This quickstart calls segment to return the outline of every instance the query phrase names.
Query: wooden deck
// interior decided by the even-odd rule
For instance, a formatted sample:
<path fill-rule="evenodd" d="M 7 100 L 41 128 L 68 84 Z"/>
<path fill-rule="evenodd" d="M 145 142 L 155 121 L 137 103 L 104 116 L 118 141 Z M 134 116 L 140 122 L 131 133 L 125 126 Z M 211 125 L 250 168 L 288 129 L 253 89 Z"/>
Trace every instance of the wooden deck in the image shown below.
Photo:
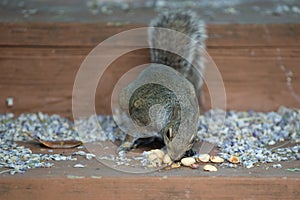
<path fill-rule="evenodd" d="M 135 199 L 297 199 L 299 196 L 300 172 L 289 172 L 284 169 L 290 168 L 299 167 L 299 161 L 287 162 L 282 162 L 282 169 L 274 169 L 271 164 L 263 164 L 259 167 L 248 169 L 240 167 L 235 169 L 218 167 L 218 172 L 205 172 L 201 170 L 194 170 L 187 168 L 182 168 L 171 170 L 164 170 L 151 173 L 139 174 L 127 173 L 116 171 L 103 165 L 94 159 L 89 161 L 79 156 L 77 161 L 54 161 L 55 166 L 51 168 L 37 169 L 28 170 L 23 174 L 16 174 L 12 176 L 8 174 L 2 174 L 0 180 L 0 195 L 1 199 L 38 199 L 42 198 L 46 200 L 51 199 Z M 24 144 L 33 150 L 33 152 L 45 152 L 48 150 L 34 143 Z M 64 155 L 68 155 L 77 150 L 54 150 L 54 153 L 60 153 Z M 74 168 L 73 165 L 80 163 L 86 166 L 85 168 Z"/>
<path fill-rule="evenodd" d="M 53 23 L 5 23 L 0 25 L 0 67 L 1 71 L 0 78 L 0 92 L 1 112 L 13 112 L 17 113 L 41 111 L 51 113 L 59 113 L 65 116 L 71 117 L 71 111 L 72 89 L 76 74 L 82 62 L 87 55 L 98 43 L 119 32 L 141 26 L 133 25 L 127 25 L 118 27 L 101 24 Z M 300 24 L 270 24 L 268 25 L 208 25 L 208 32 L 209 38 L 207 42 L 208 52 L 217 65 L 225 84 L 228 109 L 245 110 L 253 109 L 259 111 L 266 111 L 275 110 L 281 105 L 292 107 L 300 107 L 300 83 L 299 79 L 300 71 L 299 65 L 300 59 Z M 111 84 L 101 86 L 96 95 L 96 106 L 98 113 L 110 114 L 110 94 L 119 76 L 126 70 L 149 61 L 149 54 L 147 50 L 141 50 L 124 55 L 113 63 L 105 76 L 104 82 L 108 82 Z M 4 102 L 7 97 L 14 97 L 15 105 L 11 108 L 6 108 Z M 292 72 L 291 87 L 287 85 L 287 75 L 288 71 Z M 209 109 L 210 95 L 206 95 L 206 101 Z M 281 70 L 283 65 L 286 71 Z"/>
<path fill-rule="evenodd" d="M 290 173 L 283 170 L 289 167 L 299 167 L 299 161 L 282 163 L 283 167 L 280 173 L 274 169 L 267 170 L 263 167 L 249 170 L 240 168 L 236 169 L 221 169 L 216 173 L 206 173 L 188 169 L 181 169 L 150 174 L 136 175 L 125 174 L 111 170 L 94 161 L 81 160 L 87 167 L 83 169 L 73 169 L 73 162 L 60 162 L 50 169 L 38 169 L 30 170 L 23 175 L 19 174 L 13 176 L 2 174 L 0 180 L 0 199 L 7 199 L 100 199 L 250 199 L 299 199 L 299 194 L 300 172 Z M 25 112 L 38 112 L 56 113 L 72 118 L 72 89 L 77 70 L 85 57 L 98 43 L 119 32 L 144 25 L 131 25 L 111 26 L 95 23 L 31 23 L 1 23 L 0 30 L 0 112 L 13 112 L 17 114 Z M 266 111 L 275 110 L 281 105 L 300 108 L 300 24 L 280 24 L 242 25 L 226 24 L 228 25 L 208 25 L 208 34 L 207 49 L 221 72 L 225 85 L 227 100 L 227 109 Z M 122 72 L 117 66 L 123 66 L 127 69 L 149 61 L 148 50 L 143 50 L 125 55 L 113 63 L 107 73 L 107 85 L 98 90 L 96 96 L 96 108 L 98 113 L 110 114 L 110 94 L 113 86 Z M 14 106 L 10 109 L 4 104 L 7 97 L 14 97 Z M 40 152 L 40 147 L 30 143 L 33 149 Z M 287 81 L 288 76 L 292 81 L 288 88 Z M 209 95 L 207 95 L 207 108 L 209 108 Z M 69 154 L 70 150 L 62 153 Z"/>

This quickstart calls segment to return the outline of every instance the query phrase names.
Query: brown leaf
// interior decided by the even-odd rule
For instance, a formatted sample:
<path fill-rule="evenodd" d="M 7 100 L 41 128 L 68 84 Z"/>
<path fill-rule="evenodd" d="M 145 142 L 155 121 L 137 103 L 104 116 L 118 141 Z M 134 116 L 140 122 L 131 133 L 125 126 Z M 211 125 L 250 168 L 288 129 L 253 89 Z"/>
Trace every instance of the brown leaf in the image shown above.
<path fill-rule="evenodd" d="M 44 141 L 40 139 L 37 139 L 38 142 L 47 147 L 55 149 L 63 149 L 74 148 L 83 144 L 81 141 L 72 140 L 66 141 Z"/>
<path fill-rule="evenodd" d="M 43 140 L 39 137 L 37 136 L 33 136 L 33 134 L 29 132 L 24 132 L 24 134 L 25 134 L 32 138 L 41 144 L 49 148 L 58 149 L 63 149 L 74 148 L 83 144 L 81 141 L 74 140 L 62 141 L 47 141 Z"/>

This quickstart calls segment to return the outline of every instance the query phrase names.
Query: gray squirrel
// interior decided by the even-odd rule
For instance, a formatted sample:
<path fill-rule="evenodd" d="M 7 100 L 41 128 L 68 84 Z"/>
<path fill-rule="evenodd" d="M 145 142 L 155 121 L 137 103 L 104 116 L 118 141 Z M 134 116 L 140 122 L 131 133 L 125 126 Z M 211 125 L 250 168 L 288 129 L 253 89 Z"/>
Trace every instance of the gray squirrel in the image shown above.
<path fill-rule="evenodd" d="M 191 150 L 195 140 L 197 130 L 199 114 L 199 105 L 203 104 L 203 95 L 201 91 L 203 83 L 202 77 L 205 69 L 205 61 L 202 52 L 205 47 L 206 32 L 205 25 L 194 12 L 185 12 L 175 11 L 173 12 L 164 12 L 151 21 L 148 33 L 151 57 L 151 64 L 144 69 L 133 82 L 121 90 L 119 102 L 121 107 L 138 127 L 149 127 L 154 132 L 146 135 L 138 130 L 128 134 L 118 150 L 129 150 L 136 147 L 139 144 L 138 139 L 154 136 L 162 138 L 166 148 L 167 152 L 173 161 L 181 159 L 187 151 Z M 159 28 L 170 29 L 177 32 L 172 32 L 160 30 Z M 179 52 L 181 56 L 174 52 Z"/>

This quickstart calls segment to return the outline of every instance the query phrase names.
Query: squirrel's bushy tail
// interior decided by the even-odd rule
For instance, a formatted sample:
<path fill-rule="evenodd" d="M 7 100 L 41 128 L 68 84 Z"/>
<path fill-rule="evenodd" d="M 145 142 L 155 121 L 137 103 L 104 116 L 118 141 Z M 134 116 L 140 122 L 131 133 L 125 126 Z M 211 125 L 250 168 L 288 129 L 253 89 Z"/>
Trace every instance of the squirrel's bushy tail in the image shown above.
<path fill-rule="evenodd" d="M 198 98 L 199 102 L 202 103 L 201 88 L 203 84 L 202 77 L 205 67 L 205 60 L 203 51 L 205 47 L 206 32 L 205 23 L 199 19 L 197 15 L 193 12 L 186 12 L 174 11 L 172 12 L 165 12 L 161 14 L 155 19 L 151 21 L 149 31 L 149 44 L 151 48 L 151 62 L 163 64 L 172 67 L 178 71 L 194 85 Z M 165 31 L 155 28 L 164 28 L 173 30 L 175 31 Z M 181 56 L 171 52 L 180 52 Z M 181 37 L 184 33 L 185 37 Z M 178 34 L 179 31 L 182 34 Z"/>

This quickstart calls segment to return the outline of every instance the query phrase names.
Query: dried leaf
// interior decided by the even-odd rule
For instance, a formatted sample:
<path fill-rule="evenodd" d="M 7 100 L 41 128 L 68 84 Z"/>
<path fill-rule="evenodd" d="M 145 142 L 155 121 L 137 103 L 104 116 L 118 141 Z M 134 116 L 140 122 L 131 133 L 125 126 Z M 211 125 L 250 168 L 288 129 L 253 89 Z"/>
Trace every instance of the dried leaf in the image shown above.
<path fill-rule="evenodd" d="M 63 149 L 74 148 L 83 144 L 81 141 L 72 140 L 66 141 L 44 141 L 40 139 L 37 139 L 38 142 L 45 146 L 49 148 L 58 149 Z"/>
<path fill-rule="evenodd" d="M 65 149 L 74 148 L 83 144 L 81 141 L 74 140 L 58 141 L 47 141 L 43 140 L 39 137 L 38 136 L 34 136 L 32 133 L 28 132 L 24 132 L 24 134 L 25 134 L 32 138 L 41 144 L 49 148 L 58 149 Z"/>

